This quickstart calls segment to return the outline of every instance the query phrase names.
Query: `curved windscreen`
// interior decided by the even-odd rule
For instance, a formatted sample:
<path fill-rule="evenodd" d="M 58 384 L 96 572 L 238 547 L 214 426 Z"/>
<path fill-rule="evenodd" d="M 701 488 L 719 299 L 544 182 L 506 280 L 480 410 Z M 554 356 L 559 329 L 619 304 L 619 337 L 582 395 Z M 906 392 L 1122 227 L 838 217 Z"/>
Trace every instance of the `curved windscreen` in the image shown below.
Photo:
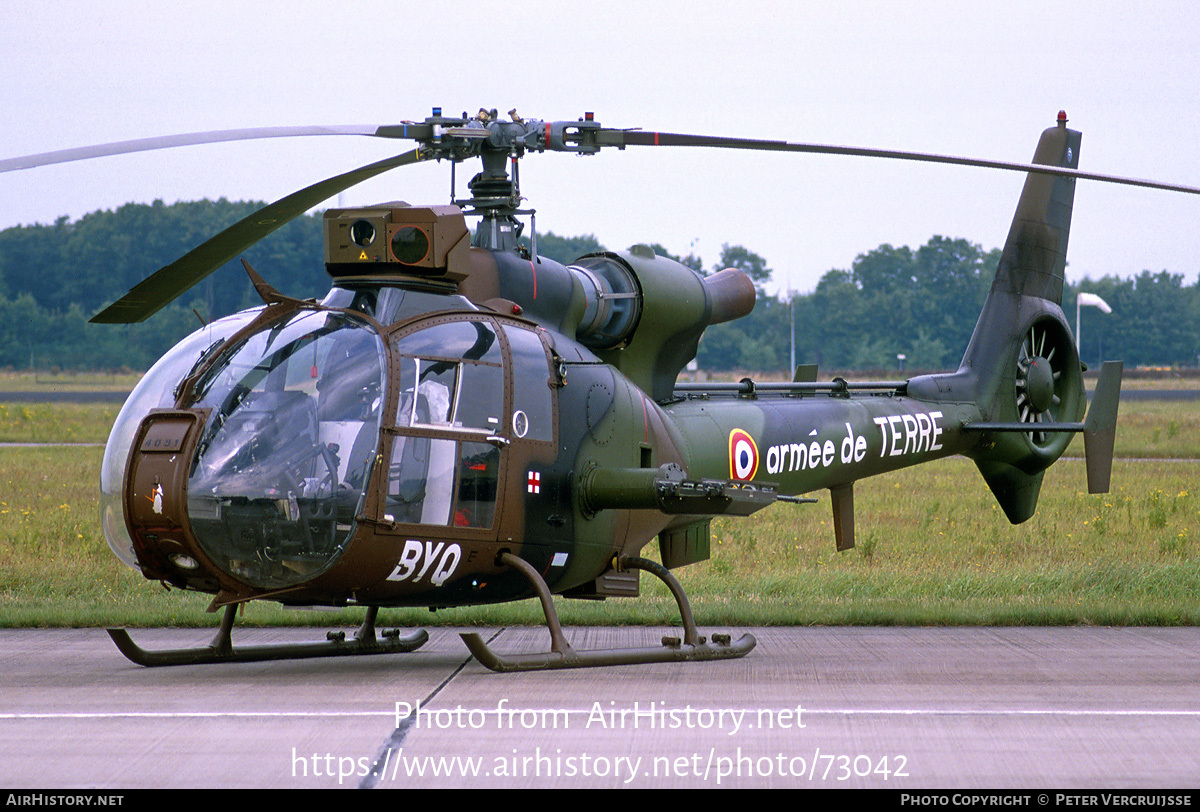
<path fill-rule="evenodd" d="M 103 532 L 114 553 L 131 568 L 140 569 L 125 522 L 122 492 L 129 453 L 137 428 L 153 408 L 173 408 L 178 384 L 195 369 L 199 361 L 259 314 L 260 307 L 217 320 L 191 334 L 162 357 L 143 377 L 126 400 L 110 432 L 101 468 L 101 516 Z"/>
<path fill-rule="evenodd" d="M 251 335 L 214 364 L 197 385 L 191 408 L 209 410 L 188 484 L 188 512 L 193 531 L 203 551 L 227 573 L 257 588 L 278 588 L 305 581 L 334 562 L 353 532 L 377 449 L 383 393 L 383 344 L 374 330 L 352 318 L 326 312 L 305 312 Z"/>

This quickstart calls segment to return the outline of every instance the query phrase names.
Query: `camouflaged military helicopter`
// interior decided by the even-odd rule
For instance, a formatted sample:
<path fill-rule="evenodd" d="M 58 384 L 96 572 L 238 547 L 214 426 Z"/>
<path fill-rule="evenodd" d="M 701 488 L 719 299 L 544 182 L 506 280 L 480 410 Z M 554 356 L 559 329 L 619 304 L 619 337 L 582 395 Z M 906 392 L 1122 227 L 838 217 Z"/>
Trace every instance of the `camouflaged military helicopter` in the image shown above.
<path fill-rule="evenodd" d="M 1082 368 L 1060 303 L 1075 181 L 1086 178 L 1193 192 L 1198 189 L 1078 172 L 1080 133 L 1067 128 L 1065 114 L 1042 134 L 1031 165 L 823 145 L 604 128 L 589 113 L 577 121 L 501 120 L 493 110 L 447 118 L 437 108 L 425 121 L 395 126 L 222 131 L 99 146 L 2 162 L 0 171 L 145 149 L 270 136 L 353 134 L 415 140 L 415 149 L 310 186 L 262 209 L 146 279 L 92 320 L 104 323 L 141 321 L 272 230 L 339 192 L 383 171 L 436 158 L 451 162 L 451 205 L 330 209 L 324 214 L 325 258 L 333 289 L 320 301 L 286 297 L 245 265 L 264 306 L 211 322 L 178 344 L 143 377 L 115 421 L 104 457 L 101 483 L 104 533 L 116 555 L 150 580 L 214 595 L 210 609 L 225 612 L 210 646 L 147 652 L 120 629 L 108 630 L 121 651 L 137 664 L 155 665 L 407 652 L 426 642 L 426 632 L 375 631 L 379 607 L 451 607 L 540 597 L 552 637 L 549 652 L 498 655 L 475 633 L 462 637 L 486 667 L 499 671 L 741 657 L 756 645 L 752 635 L 699 634 L 683 590 L 670 570 L 709 558 L 711 517 L 751 513 L 823 489 L 830 490 L 837 549 L 854 545 L 853 485 L 866 477 L 960 453 L 973 459 L 1010 522 L 1025 522 L 1034 512 L 1044 471 L 1063 453 L 1073 432 L 1085 434 L 1089 491 L 1108 489 L 1121 374 L 1121 363 L 1104 363 L 1086 421 Z M 585 255 L 567 266 L 537 255 L 536 232 L 523 248 L 518 158 L 547 150 L 587 154 L 638 146 L 723 148 L 885 157 L 1017 170 L 1028 175 L 990 292 L 958 371 L 880 382 L 817 381 L 815 366 L 801 366 L 790 383 L 680 383 L 706 327 L 749 314 L 756 296 L 752 282 L 737 269 L 705 277 L 645 246 Z M 682 614 L 682 637 L 640 648 L 577 652 L 563 637 L 551 595 L 588 599 L 637 596 L 642 571 L 667 582 Z M 366 619 L 352 640 L 338 633 L 321 643 L 236 648 L 230 639 L 236 608 L 254 599 L 294 606 L 366 606 Z M 481 158 L 466 199 L 454 199 L 456 164 Z M 657 536 L 661 565 L 640 555 Z M 473 236 L 464 216 L 479 217 Z"/>

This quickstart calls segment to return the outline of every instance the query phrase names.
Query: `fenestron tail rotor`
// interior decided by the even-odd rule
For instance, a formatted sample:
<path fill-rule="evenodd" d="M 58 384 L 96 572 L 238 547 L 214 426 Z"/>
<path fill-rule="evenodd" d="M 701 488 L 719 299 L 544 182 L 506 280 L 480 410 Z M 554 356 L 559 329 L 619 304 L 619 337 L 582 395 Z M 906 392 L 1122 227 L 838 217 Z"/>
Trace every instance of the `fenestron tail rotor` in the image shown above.
<path fill-rule="evenodd" d="M 1053 423 L 1059 421 L 1064 394 L 1062 390 L 1065 385 L 1064 370 L 1071 353 L 1061 346 L 1064 340 L 1069 344 L 1070 339 L 1056 321 L 1044 320 L 1031 326 L 1019 349 L 1015 381 L 1015 403 L 1020 421 L 1035 429 L 1038 423 Z M 1040 446 L 1049 442 L 1051 436 L 1045 431 L 1034 430 L 1029 433 L 1030 440 Z"/>

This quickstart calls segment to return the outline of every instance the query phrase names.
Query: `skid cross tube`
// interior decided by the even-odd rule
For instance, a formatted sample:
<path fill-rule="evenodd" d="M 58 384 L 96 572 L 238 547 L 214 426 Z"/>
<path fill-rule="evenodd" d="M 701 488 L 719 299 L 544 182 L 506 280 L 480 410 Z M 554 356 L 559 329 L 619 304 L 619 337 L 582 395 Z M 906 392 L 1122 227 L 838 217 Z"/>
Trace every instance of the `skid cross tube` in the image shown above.
<path fill-rule="evenodd" d="M 518 570 L 529 580 L 541 601 L 551 638 L 551 651 L 542 653 L 530 653 L 501 656 L 492 651 L 478 633 L 462 633 L 462 638 L 472 653 L 485 667 L 497 672 L 540 670 L 661 662 L 725 659 L 742 657 L 754 648 L 757 640 L 750 634 L 744 634 L 735 642 L 727 634 L 714 634 L 710 643 L 698 633 L 686 595 L 678 581 L 666 568 L 655 562 L 635 557 L 624 557 L 618 560 L 618 569 L 642 569 L 658 577 L 668 586 L 678 605 L 684 628 L 684 640 L 674 637 L 664 637 L 661 646 L 633 648 L 576 651 L 566 642 L 553 602 L 550 590 L 541 575 L 529 563 L 505 551 L 499 557 L 499 561 Z"/>
<path fill-rule="evenodd" d="M 226 605 L 218 632 L 207 647 L 151 651 L 140 648 L 123 628 L 107 628 L 108 633 L 121 652 L 134 663 L 148 667 L 229 662 L 251 662 L 273 660 L 397 653 L 411 652 L 428 641 L 428 633 L 422 629 L 403 636 L 396 630 L 383 633 L 381 641 L 376 635 L 375 624 L 378 607 L 368 607 L 366 617 L 352 640 L 347 641 L 343 632 L 329 632 L 327 642 L 233 647 L 231 635 L 237 608 L 236 604 Z"/>

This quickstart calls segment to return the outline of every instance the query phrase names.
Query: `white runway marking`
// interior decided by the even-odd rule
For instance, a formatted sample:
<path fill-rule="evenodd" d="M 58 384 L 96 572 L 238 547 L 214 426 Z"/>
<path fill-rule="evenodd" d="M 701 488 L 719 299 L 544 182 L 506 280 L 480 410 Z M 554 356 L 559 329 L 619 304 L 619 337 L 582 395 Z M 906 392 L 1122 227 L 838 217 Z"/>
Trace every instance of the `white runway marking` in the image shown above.
<path fill-rule="evenodd" d="M 1041 716 L 1074 717 L 1200 717 L 1200 710 L 1108 709 L 1081 710 L 1077 709 L 999 709 L 992 710 L 966 709 L 824 709 L 804 707 L 803 712 L 804 717 L 821 716 L 993 717 Z M 122 719 L 251 718 L 338 718 L 395 717 L 393 711 L 327 712 L 295 711 L 247 711 L 117 712 L 4 713 L 0 713 L 0 721 L 12 719 Z M 742 708 L 712 708 L 701 706 L 689 706 L 696 710 L 702 710 L 715 714 L 740 712 Z M 555 710 L 560 714 L 587 717 L 595 712 L 589 709 Z M 491 709 L 469 709 L 485 716 L 500 716 L 501 712 Z M 433 714 L 445 709 L 432 707 L 424 709 Z"/>

